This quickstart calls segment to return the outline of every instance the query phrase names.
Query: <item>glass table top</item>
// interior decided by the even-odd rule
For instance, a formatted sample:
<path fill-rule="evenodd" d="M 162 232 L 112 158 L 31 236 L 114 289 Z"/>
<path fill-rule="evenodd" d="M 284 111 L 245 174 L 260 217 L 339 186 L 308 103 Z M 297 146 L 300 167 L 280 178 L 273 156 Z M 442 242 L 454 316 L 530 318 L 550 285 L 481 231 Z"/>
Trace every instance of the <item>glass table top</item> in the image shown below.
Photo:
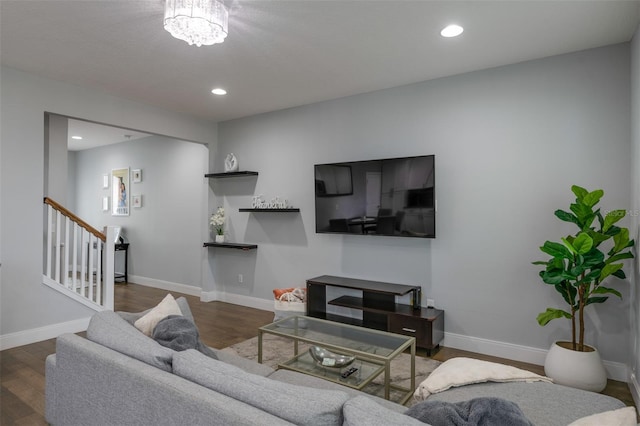
<path fill-rule="evenodd" d="M 316 318 L 304 316 L 293 316 L 259 328 L 264 332 L 285 336 L 319 345 L 329 345 L 362 354 L 382 358 L 388 358 L 410 346 L 414 338 L 409 336 L 405 336 Z"/>

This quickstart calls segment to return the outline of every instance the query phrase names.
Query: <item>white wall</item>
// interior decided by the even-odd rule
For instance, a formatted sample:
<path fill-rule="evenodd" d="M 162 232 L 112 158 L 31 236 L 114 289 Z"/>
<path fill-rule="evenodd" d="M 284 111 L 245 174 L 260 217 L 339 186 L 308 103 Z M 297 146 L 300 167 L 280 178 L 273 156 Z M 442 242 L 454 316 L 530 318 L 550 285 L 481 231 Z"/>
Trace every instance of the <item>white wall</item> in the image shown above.
<path fill-rule="evenodd" d="M 129 281 L 151 284 L 158 280 L 168 283 L 197 287 L 198 295 L 202 284 L 201 258 L 203 253 L 202 212 L 207 210 L 206 198 L 202 195 L 208 186 L 203 175 L 208 172 L 208 153 L 205 145 L 158 136 L 152 136 L 141 139 L 77 152 L 75 157 L 77 173 L 75 183 L 77 204 L 75 212 L 87 222 L 98 229 L 106 225 L 121 226 L 130 243 L 129 254 Z M 127 192 L 131 203 L 133 195 L 142 195 L 143 208 L 134 208 L 132 203 L 129 216 L 111 216 L 110 212 L 102 212 L 102 197 L 110 196 L 110 189 L 102 189 L 102 177 L 114 168 L 142 169 L 143 180 L 139 183 L 130 182 L 127 186 Z M 117 271 L 123 271 L 122 261 L 123 255 L 116 255 Z"/>
<path fill-rule="evenodd" d="M 631 208 L 629 44 L 623 44 L 446 78 L 220 123 L 217 167 L 221 170 L 224 153 L 233 152 L 239 159 L 241 169 L 260 171 L 258 179 L 224 180 L 211 185 L 230 214 L 228 232 L 232 241 L 258 243 L 260 249 L 249 253 L 218 250 L 209 256 L 215 282 L 214 290 L 269 299 L 273 286 L 303 286 L 307 278 L 329 274 L 422 285 L 424 294 L 446 311 L 447 342 L 453 347 L 465 340 L 468 349 L 482 350 L 483 339 L 504 343 L 506 349 L 531 348 L 540 363 L 552 341 L 568 337 L 568 321 L 555 321 L 543 328 L 536 323 L 536 315 L 547 308 L 564 306 L 558 294 L 538 278 L 538 268 L 530 263 L 545 257 L 537 248 L 546 241 L 575 231 L 554 217 L 554 209 L 567 208 L 572 200 L 571 184 L 606 190 L 602 209 Z M 417 155 L 436 154 L 437 239 L 430 240 L 387 237 L 319 235 L 315 233 L 313 164 Z M 591 308 L 587 320 L 587 341 L 598 346 L 607 360 L 626 364 L 630 347 L 628 314 L 630 303 L 628 283 L 617 283 L 626 299 Z M 301 214 L 238 213 L 238 207 L 248 207 L 253 194 L 288 198 Z M 243 274 L 244 284 L 238 283 L 238 274 Z"/>
<path fill-rule="evenodd" d="M 632 140 L 633 176 L 631 196 L 635 213 L 640 214 L 640 25 L 635 34 L 631 44 L 631 94 Z M 636 254 L 638 258 L 634 263 L 634 268 L 636 284 L 634 287 L 630 320 L 632 325 L 631 348 L 630 354 L 631 358 L 630 364 L 632 371 L 632 389 L 636 404 L 640 407 L 640 295 L 639 276 L 640 257 L 638 247 L 640 243 L 640 228 L 638 222 L 638 214 L 632 222 L 632 231 L 636 238 Z"/>
<path fill-rule="evenodd" d="M 0 191 L 2 198 L 0 217 L 1 252 L 0 315 L 0 347 L 4 348 L 55 336 L 62 331 L 79 331 L 91 313 L 87 308 L 80 306 L 42 284 L 42 267 L 44 152 L 44 115 L 45 111 L 183 139 L 202 142 L 214 147 L 216 142 L 216 124 L 131 101 L 110 96 L 101 92 L 43 78 L 2 66 L 0 70 L 0 85 L 2 92 L 0 103 Z M 206 212 L 202 211 L 202 238 L 206 238 Z M 206 260 L 206 251 L 201 256 Z"/>

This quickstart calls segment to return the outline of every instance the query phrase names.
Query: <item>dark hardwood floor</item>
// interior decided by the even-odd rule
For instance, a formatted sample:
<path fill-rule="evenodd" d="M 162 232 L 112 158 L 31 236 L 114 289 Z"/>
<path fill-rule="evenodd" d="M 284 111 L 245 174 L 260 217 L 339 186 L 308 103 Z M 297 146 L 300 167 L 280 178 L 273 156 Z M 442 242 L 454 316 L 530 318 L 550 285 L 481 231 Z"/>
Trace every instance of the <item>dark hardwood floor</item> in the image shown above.
<path fill-rule="evenodd" d="M 0 352 L 0 425 L 45 425 L 44 413 L 45 363 L 46 356 L 55 352 L 55 338 L 45 341 L 10 349 Z M 183 295 L 187 298 L 203 340 L 207 345 L 217 348 L 223 348 L 256 336 L 258 327 L 272 322 L 273 313 L 221 302 L 202 303 L 197 297 L 171 292 L 176 298 Z M 120 311 L 139 312 L 154 306 L 166 295 L 167 291 L 132 284 L 115 286 L 115 309 Z M 491 361 L 501 362 L 544 375 L 542 366 L 540 366 L 442 347 L 432 358 L 442 361 L 458 356 L 464 356 Z M 613 396 L 632 406 L 634 405 L 627 383 L 609 380 L 607 387 L 603 393 Z M 419 352 L 423 357 L 425 352 Z"/>

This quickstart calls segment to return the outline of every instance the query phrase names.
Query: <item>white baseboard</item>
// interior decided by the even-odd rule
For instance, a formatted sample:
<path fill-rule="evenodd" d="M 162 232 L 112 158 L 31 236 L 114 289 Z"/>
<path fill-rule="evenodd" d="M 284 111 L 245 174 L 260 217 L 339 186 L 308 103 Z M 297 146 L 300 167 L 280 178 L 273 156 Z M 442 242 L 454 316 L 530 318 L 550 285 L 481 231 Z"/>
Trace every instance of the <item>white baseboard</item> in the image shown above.
<path fill-rule="evenodd" d="M 129 275 L 128 279 L 130 283 L 177 292 L 198 297 L 204 302 L 217 301 L 221 301 L 262 310 L 273 311 L 273 301 L 252 297 L 217 291 L 213 291 L 205 292 L 199 287 L 176 283 L 140 276 Z"/>
<path fill-rule="evenodd" d="M 445 332 L 445 338 L 442 346 L 508 359 L 543 366 L 548 350 L 496 341 L 474 337 Z M 629 371 L 628 366 L 622 363 L 602 360 L 609 379 L 625 382 L 629 380 Z"/>
<path fill-rule="evenodd" d="M 203 302 L 216 301 L 220 301 L 267 311 L 273 312 L 274 308 L 274 304 L 272 300 L 261 299 L 249 296 L 240 295 L 216 291 L 212 291 L 210 292 L 202 292 L 201 299 Z"/>
<path fill-rule="evenodd" d="M 128 275 L 128 282 L 144 286 L 156 288 L 169 291 L 173 291 L 185 294 L 199 297 L 201 295 L 202 289 L 199 287 L 183 284 L 170 282 L 146 277 L 132 275 Z"/>
<path fill-rule="evenodd" d="M 3 335 L 0 336 L 0 350 L 3 350 L 38 342 L 49 339 L 55 338 L 62 334 L 69 333 L 76 333 L 84 331 L 87 329 L 90 319 L 90 317 L 51 325 Z"/>

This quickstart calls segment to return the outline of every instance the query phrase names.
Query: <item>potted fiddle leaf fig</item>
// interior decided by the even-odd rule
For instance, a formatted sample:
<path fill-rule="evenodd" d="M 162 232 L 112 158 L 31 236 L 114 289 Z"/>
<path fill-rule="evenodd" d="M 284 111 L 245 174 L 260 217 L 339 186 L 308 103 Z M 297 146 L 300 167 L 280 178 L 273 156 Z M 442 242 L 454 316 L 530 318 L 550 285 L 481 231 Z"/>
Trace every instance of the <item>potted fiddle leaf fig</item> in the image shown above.
<path fill-rule="evenodd" d="M 625 210 L 614 210 L 604 214 L 597 206 L 604 194 L 602 189 L 590 191 L 575 185 L 570 188 L 576 197 L 575 202 L 570 205 L 569 211 L 556 210 L 555 215 L 558 219 L 575 224 L 577 228 L 575 234 L 564 237 L 558 242 L 546 241 L 540 250 L 550 256 L 549 260 L 532 262 L 545 267 L 539 274 L 544 283 L 553 286 L 567 304 L 567 309 L 549 308 L 538 315 L 537 320 L 542 327 L 554 319 L 563 318 L 571 320 L 572 330 L 572 342 L 555 342 L 548 353 L 545 362 L 545 373 L 558 383 L 600 392 L 606 385 L 606 373 L 596 349 L 585 344 L 585 308 L 592 304 L 603 303 L 612 295 L 623 298 L 619 291 L 609 286 L 610 281 L 626 278 L 623 268 L 623 260 L 633 258 L 631 250 L 635 242 L 629 238 L 629 229 L 614 225 L 627 214 Z M 566 361 L 565 356 L 576 358 Z"/>

